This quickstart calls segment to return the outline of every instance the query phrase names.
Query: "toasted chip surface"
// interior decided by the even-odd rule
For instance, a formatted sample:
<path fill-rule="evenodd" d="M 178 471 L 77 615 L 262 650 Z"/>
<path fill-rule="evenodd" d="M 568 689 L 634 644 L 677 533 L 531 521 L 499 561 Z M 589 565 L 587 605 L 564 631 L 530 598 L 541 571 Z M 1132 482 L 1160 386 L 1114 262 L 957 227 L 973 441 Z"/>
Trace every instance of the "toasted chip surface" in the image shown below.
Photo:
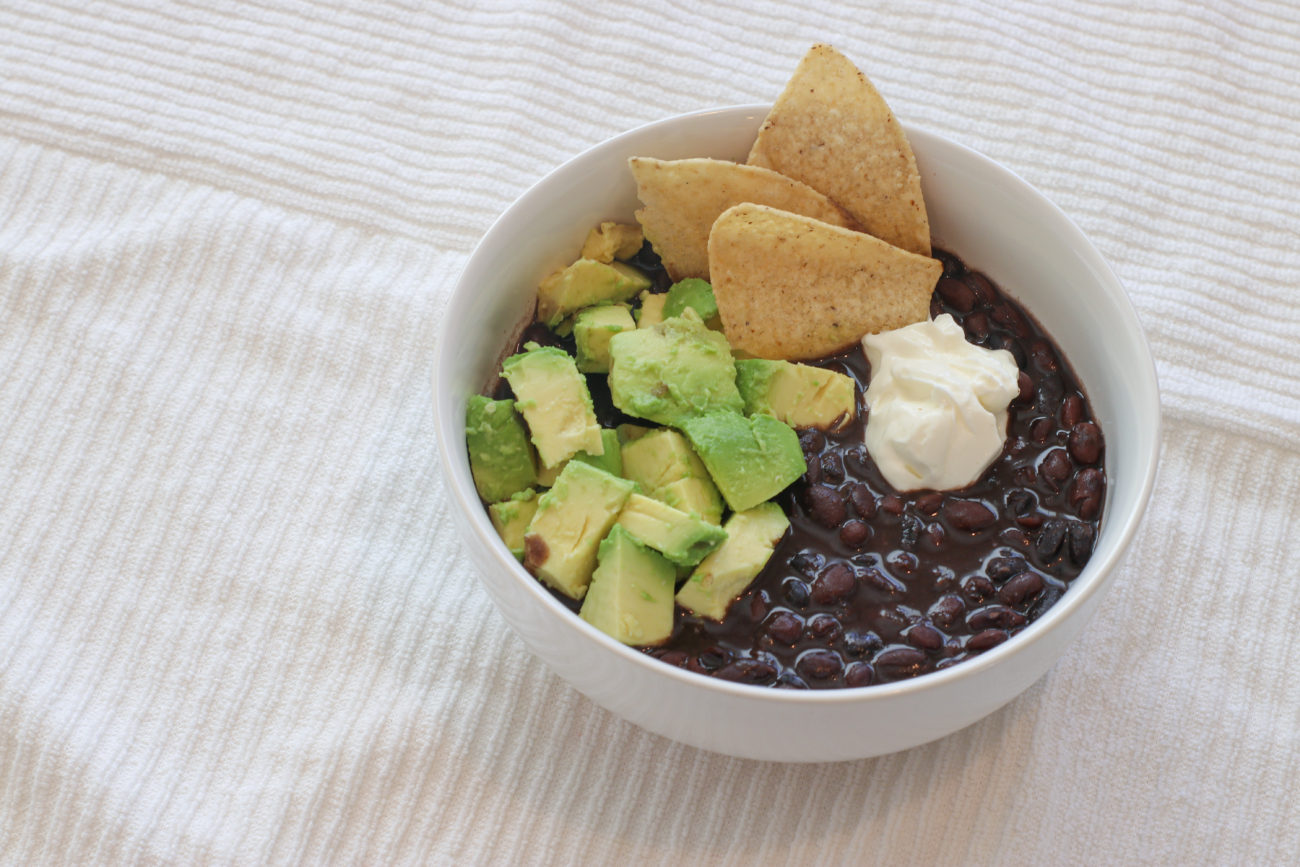
<path fill-rule="evenodd" d="M 874 86 L 851 62 L 831 46 L 818 43 L 805 55 L 765 120 L 748 157 L 748 164 L 770 168 L 819 190 L 847 210 L 867 232 L 904 249 L 927 257 L 931 253 L 929 225 L 915 159 L 901 126 Z"/>
<path fill-rule="evenodd" d="M 745 203 L 726 210 L 713 225 L 709 246 L 714 291 L 724 331 L 732 347 L 764 359 L 811 360 L 841 352 L 854 345 L 862 336 L 928 319 L 931 294 L 943 268 L 939 261 L 910 253 L 874 237 L 770 207 Z"/>
<path fill-rule="evenodd" d="M 709 279 L 708 241 L 710 229 L 719 215 L 729 207 L 744 202 L 758 203 L 809 216 L 839 226 L 857 228 L 856 223 L 843 209 L 809 186 L 765 168 L 706 158 L 666 161 L 635 156 L 629 163 L 638 187 L 638 196 L 645 207 L 635 213 L 645 235 L 660 256 L 667 271 L 675 281 L 691 277 Z"/>

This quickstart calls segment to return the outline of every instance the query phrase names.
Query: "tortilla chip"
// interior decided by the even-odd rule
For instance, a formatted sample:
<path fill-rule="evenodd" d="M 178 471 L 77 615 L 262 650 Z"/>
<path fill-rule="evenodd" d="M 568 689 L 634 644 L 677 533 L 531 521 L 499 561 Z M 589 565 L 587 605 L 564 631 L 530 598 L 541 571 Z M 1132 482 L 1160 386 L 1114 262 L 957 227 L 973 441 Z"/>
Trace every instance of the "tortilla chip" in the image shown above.
<path fill-rule="evenodd" d="M 628 161 L 638 186 L 638 196 L 645 207 L 635 212 L 645 235 L 661 258 L 669 275 L 675 281 L 693 277 L 709 280 L 708 238 L 713 222 L 727 208 L 743 202 L 764 204 L 849 228 L 858 228 L 852 218 L 824 195 L 801 183 L 764 168 L 705 158 L 664 161 L 652 158 L 634 157 Z"/>
<path fill-rule="evenodd" d="M 708 241 L 713 287 L 725 335 L 733 347 L 763 359 L 812 360 L 842 352 L 857 344 L 863 335 L 900 327 L 928 319 L 931 295 L 942 272 L 941 262 L 908 252 L 874 237 L 769 207 L 745 203 L 726 210 L 715 223 Z"/>
<path fill-rule="evenodd" d="M 843 206 L 870 234 L 904 249 L 927 257 L 931 253 L 929 224 L 914 156 L 900 125 L 879 93 L 854 64 L 829 45 L 817 44 L 806 54 L 765 120 L 748 157 L 748 164 L 769 168 L 807 184 Z"/>

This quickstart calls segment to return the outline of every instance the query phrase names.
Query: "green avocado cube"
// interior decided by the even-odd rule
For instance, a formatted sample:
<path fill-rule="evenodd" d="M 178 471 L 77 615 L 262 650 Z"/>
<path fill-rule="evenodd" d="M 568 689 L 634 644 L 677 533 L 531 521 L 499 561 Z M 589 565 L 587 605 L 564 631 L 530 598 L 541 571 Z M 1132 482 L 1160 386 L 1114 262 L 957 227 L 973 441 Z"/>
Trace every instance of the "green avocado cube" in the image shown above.
<path fill-rule="evenodd" d="M 693 566 L 724 542 L 727 537 L 725 530 L 698 517 L 678 510 L 660 501 L 634 492 L 625 505 L 615 524 L 622 527 L 644 545 L 656 550 L 677 566 Z"/>
<path fill-rule="evenodd" d="M 788 518 L 776 503 L 766 502 L 746 511 L 734 513 L 726 524 L 727 540 L 701 562 L 676 594 L 676 600 L 682 607 L 713 620 L 721 621 L 730 605 L 761 572 L 789 526 Z"/>
<path fill-rule="evenodd" d="M 540 495 L 536 512 L 529 523 L 524 538 L 524 567 L 551 587 L 575 600 L 583 598 L 596 565 L 598 545 L 613 525 L 636 484 L 579 461 L 569 461 L 550 490 Z"/>
<path fill-rule="evenodd" d="M 696 514 L 713 525 L 720 523 L 723 510 L 722 499 L 705 466 L 682 434 L 675 430 L 663 428 L 647 432 L 638 439 L 624 442 L 622 446 L 623 476 L 637 482 L 648 495 L 688 514 Z"/>
<path fill-rule="evenodd" d="M 537 509 L 537 494 L 531 488 L 514 494 L 510 499 L 489 505 L 489 514 L 494 527 L 506 545 L 518 560 L 522 560 L 524 556 L 524 538 L 527 527 Z"/>
<path fill-rule="evenodd" d="M 663 309 L 663 318 L 678 317 L 688 308 L 695 310 L 702 321 L 711 325 L 717 320 L 719 312 L 711 284 L 701 278 L 687 278 L 672 285 L 666 294 L 666 299 Z"/>
<path fill-rule="evenodd" d="M 622 224 L 614 222 L 603 222 L 596 228 L 591 229 L 584 243 L 580 256 L 585 259 L 591 259 L 608 264 L 617 259 L 621 260 L 630 258 L 640 251 L 644 242 L 643 232 L 640 226 L 635 224 Z"/>
<path fill-rule="evenodd" d="M 523 415 L 542 463 L 545 467 L 556 467 L 580 450 L 597 455 L 603 453 L 603 443 L 585 378 L 578 372 L 573 358 L 561 349 L 528 343 L 526 351 L 507 358 L 502 365 L 502 372 L 515 395 L 515 408 Z"/>
<path fill-rule="evenodd" d="M 608 383 L 613 404 L 627 414 L 670 426 L 680 426 L 685 419 L 698 414 L 726 410 L 739 413 L 743 408 L 743 402 L 736 387 L 734 362 L 725 337 L 705 327 L 693 310 L 688 310 L 683 316 L 667 319 L 652 328 L 616 333 L 610 341 L 610 367 Z"/>
<path fill-rule="evenodd" d="M 571 461 L 580 461 L 591 465 L 617 476 L 623 475 L 621 453 L 617 432 L 609 429 L 601 429 L 601 437 L 604 450 L 601 455 L 593 455 L 583 451 L 576 453 L 568 460 L 553 468 L 539 467 L 537 474 L 537 485 L 547 488 L 552 487 L 565 466 Z"/>
<path fill-rule="evenodd" d="M 652 429 L 644 426 L 630 423 L 623 423 L 618 425 L 616 429 L 618 440 L 621 444 L 636 440 L 649 433 Z"/>
<path fill-rule="evenodd" d="M 620 262 L 608 264 L 583 258 L 545 278 L 538 288 L 537 319 L 552 327 L 556 326 L 568 315 L 588 306 L 626 301 L 651 285 L 651 281 L 637 269 Z"/>
<path fill-rule="evenodd" d="M 737 385 L 744 401 L 746 414 L 764 413 L 773 416 L 795 428 L 839 429 L 856 416 L 856 390 L 854 380 L 845 374 L 811 365 L 775 360 L 749 359 L 736 361 Z"/>
<path fill-rule="evenodd" d="M 577 313 L 574 320 L 573 331 L 576 347 L 576 363 L 579 370 L 586 373 L 607 373 L 609 368 L 609 342 L 614 334 L 635 329 L 636 325 L 627 306 L 619 304 L 586 308 Z"/>
<path fill-rule="evenodd" d="M 493 400 L 481 395 L 473 395 L 468 399 L 466 415 L 466 442 L 472 475 L 480 497 L 489 503 L 505 500 L 515 493 L 536 483 L 537 478 L 533 451 L 523 424 L 509 400 Z"/>
<path fill-rule="evenodd" d="M 725 506 L 722 497 L 716 486 L 707 474 L 702 476 L 683 478 L 652 491 L 651 496 L 680 511 L 695 515 L 713 525 L 720 525 Z"/>
<path fill-rule="evenodd" d="M 659 643 L 667 639 L 673 630 L 675 569 L 666 559 L 641 545 L 621 527 L 616 525 L 599 545 L 598 562 L 579 616 L 594 626 L 622 643 L 637 646 Z"/>
<path fill-rule="evenodd" d="M 638 328 L 649 328 L 663 321 L 665 317 L 663 312 L 667 299 L 666 293 L 652 293 L 644 290 L 640 295 L 640 305 L 635 312 L 635 316 Z"/>
<path fill-rule="evenodd" d="M 806 466 L 797 435 L 792 428 L 771 416 L 759 414 L 748 418 L 738 413 L 720 412 L 686 419 L 682 429 L 731 509 L 736 512 L 745 511 L 774 496 L 804 474 Z"/>

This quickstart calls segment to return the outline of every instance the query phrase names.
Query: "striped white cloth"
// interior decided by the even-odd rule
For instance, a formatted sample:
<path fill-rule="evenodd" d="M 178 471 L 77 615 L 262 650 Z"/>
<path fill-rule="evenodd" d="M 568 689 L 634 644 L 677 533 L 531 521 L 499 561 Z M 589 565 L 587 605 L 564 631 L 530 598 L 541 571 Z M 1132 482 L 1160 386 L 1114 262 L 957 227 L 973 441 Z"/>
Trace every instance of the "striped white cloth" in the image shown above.
<path fill-rule="evenodd" d="M 847 9 L 841 4 L 586 3 L 251 0 L 236 3 L 9 0 L 0 4 L 0 863 L 480 863 L 1283 864 L 1300 854 L 1300 680 L 1293 675 L 1300 593 L 1295 517 L 1300 499 L 1300 303 L 1300 12 L 1287 0 L 1061 4 L 912 0 Z M 596 708 L 533 660 L 490 607 L 451 528 L 432 435 L 429 390 L 433 337 L 449 291 L 477 237 L 516 195 L 568 156 L 623 129 L 683 110 L 773 99 L 808 44 L 829 39 L 865 69 L 903 120 L 947 134 L 1009 165 L 1055 200 L 1098 244 L 1130 291 L 1157 355 L 1167 420 L 1159 487 L 1134 551 L 1096 620 L 1051 673 L 1001 712 L 943 741 L 878 760 L 823 766 L 777 766 L 707 755 L 648 734 Z"/>

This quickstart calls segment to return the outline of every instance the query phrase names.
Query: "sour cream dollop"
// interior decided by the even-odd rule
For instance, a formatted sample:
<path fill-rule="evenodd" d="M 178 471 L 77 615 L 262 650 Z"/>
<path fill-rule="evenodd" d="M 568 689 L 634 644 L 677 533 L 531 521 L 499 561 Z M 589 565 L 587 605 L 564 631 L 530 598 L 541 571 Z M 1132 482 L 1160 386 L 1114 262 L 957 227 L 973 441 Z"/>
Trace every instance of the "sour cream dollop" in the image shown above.
<path fill-rule="evenodd" d="M 1018 366 L 1007 350 L 989 350 L 967 342 L 962 329 L 948 313 L 934 319 L 862 338 L 862 343 L 871 367 L 871 378 L 865 397 L 869 410 L 865 436 L 866 446 L 887 481 L 899 491 L 926 489 L 947 490 L 969 486 L 1000 455 L 1006 437 L 1008 404 L 1018 393 Z"/>

